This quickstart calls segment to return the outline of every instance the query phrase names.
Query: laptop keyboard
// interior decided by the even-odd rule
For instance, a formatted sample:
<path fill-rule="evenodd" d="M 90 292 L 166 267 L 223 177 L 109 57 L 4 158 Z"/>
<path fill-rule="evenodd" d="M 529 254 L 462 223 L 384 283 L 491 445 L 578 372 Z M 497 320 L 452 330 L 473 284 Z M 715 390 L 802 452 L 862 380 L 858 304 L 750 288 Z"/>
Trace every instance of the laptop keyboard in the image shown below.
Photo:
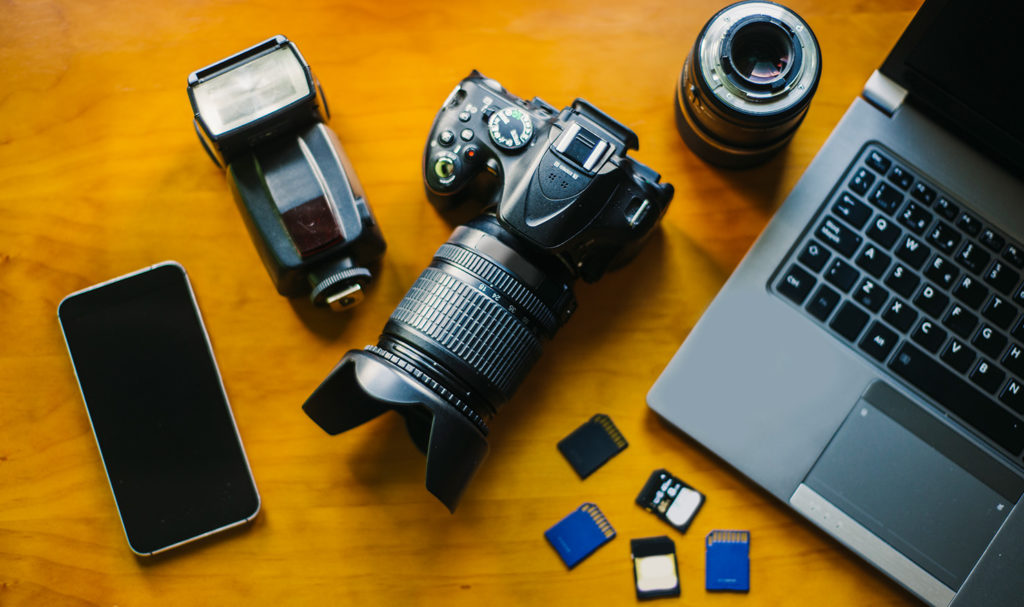
<path fill-rule="evenodd" d="M 963 207 L 924 174 L 874 142 L 861 150 L 773 279 L 773 291 L 794 304 L 840 340 L 930 398 L 1020 464 L 1024 443 L 1024 313 L 1024 247 Z"/>

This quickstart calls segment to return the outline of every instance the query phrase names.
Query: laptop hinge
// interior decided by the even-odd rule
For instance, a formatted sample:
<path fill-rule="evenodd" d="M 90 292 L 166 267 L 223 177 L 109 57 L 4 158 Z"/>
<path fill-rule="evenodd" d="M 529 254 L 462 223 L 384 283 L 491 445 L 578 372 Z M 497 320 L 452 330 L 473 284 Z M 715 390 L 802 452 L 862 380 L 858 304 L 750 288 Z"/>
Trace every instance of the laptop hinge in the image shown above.
<path fill-rule="evenodd" d="M 907 96 L 907 90 L 880 72 L 875 70 L 865 85 L 862 94 L 867 100 L 890 117 L 901 107 Z"/>

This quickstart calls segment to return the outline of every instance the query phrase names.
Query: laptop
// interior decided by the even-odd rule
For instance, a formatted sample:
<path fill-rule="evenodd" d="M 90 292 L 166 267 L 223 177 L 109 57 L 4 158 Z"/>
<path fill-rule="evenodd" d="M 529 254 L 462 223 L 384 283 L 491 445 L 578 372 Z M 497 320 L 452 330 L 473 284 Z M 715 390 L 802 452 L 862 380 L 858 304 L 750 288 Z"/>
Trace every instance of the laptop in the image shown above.
<path fill-rule="evenodd" d="M 1024 605 L 1024 178 L 1024 113 L 1018 67 L 1024 52 L 1019 31 L 1024 15 L 1021 4 L 986 0 L 927 0 L 881 67 L 873 74 L 807 170 L 650 390 L 647 401 L 654 411 L 927 603 L 938 605 Z"/>

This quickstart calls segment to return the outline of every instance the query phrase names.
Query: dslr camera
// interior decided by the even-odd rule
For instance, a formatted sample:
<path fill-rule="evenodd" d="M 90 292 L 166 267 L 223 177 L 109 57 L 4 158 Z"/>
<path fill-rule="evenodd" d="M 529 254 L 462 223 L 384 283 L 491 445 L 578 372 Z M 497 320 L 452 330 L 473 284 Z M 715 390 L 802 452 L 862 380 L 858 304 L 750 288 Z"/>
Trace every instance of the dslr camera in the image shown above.
<path fill-rule="evenodd" d="M 552 338 L 576 308 L 572 285 L 578 277 L 590 283 L 633 258 L 663 215 L 673 195 L 672 185 L 659 183 L 660 175 L 626 155 L 639 147 L 635 133 L 581 98 L 560 111 L 537 97 L 528 102 L 509 93 L 499 83 L 474 71 L 453 90 L 436 117 L 424 152 L 423 171 L 428 199 L 440 210 L 451 209 L 472 198 L 483 204 L 483 214 L 456 228 L 395 309 L 375 346 L 349 351 L 302 407 L 329 434 L 338 434 L 392 409 L 400 413 L 415 444 L 427 455 L 426 488 L 452 511 L 488 450 L 488 421 L 511 396 L 540 356 L 542 340 Z M 478 186 L 486 175 L 492 175 L 493 191 Z"/>

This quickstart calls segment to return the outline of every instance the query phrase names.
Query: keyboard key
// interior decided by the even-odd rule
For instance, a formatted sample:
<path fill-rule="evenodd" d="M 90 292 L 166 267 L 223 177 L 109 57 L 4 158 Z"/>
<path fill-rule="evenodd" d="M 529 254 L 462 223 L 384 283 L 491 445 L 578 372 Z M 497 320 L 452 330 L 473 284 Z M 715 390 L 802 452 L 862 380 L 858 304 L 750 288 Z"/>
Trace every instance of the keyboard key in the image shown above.
<path fill-rule="evenodd" d="M 1020 274 L 1010 268 L 1000 260 L 993 262 L 984 276 L 985 281 L 997 290 L 1008 295 L 1020 279 Z"/>
<path fill-rule="evenodd" d="M 993 295 L 989 300 L 982 311 L 982 315 L 1002 330 L 1006 330 L 1010 326 L 1016 315 L 1016 309 L 1005 300 L 997 295 Z"/>
<path fill-rule="evenodd" d="M 825 279 L 840 289 L 844 293 L 848 292 L 859 277 L 859 273 L 851 266 L 840 259 L 836 259 L 825 273 Z"/>
<path fill-rule="evenodd" d="M 990 229 L 985 229 L 979 238 L 980 242 L 987 247 L 998 253 L 1002 248 L 1005 243 L 1005 239 L 1001 236 L 997 234 Z"/>
<path fill-rule="evenodd" d="M 1005 376 L 1005 372 L 995 367 L 993 363 L 985 359 L 981 359 L 969 376 L 972 381 L 985 390 L 990 393 L 994 393 L 998 388 Z"/>
<path fill-rule="evenodd" d="M 901 189 L 906 190 L 913 183 L 914 177 L 902 167 L 895 165 L 887 177 Z"/>
<path fill-rule="evenodd" d="M 936 191 L 922 182 L 918 182 L 913 187 L 910 195 L 920 201 L 927 206 L 932 204 L 936 196 Z"/>
<path fill-rule="evenodd" d="M 1016 289 L 1015 293 L 1013 297 L 1013 301 L 1020 305 L 1024 306 L 1024 284 Z"/>
<path fill-rule="evenodd" d="M 841 223 L 835 218 L 828 216 L 821 223 L 816 233 L 818 237 L 835 250 L 846 257 L 850 257 L 856 250 L 862 241 L 862 237 Z"/>
<path fill-rule="evenodd" d="M 865 278 L 853 293 L 853 299 L 858 303 L 873 312 L 878 312 L 889 298 L 889 292 L 870 279 Z"/>
<path fill-rule="evenodd" d="M 890 215 L 899 207 L 903 200 L 903 195 L 896 189 L 885 182 L 881 182 L 869 197 L 869 201 L 882 210 Z"/>
<path fill-rule="evenodd" d="M 1019 413 L 1024 415 L 1024 392 L 1020 383 L 1012 377 L 1007 383 L 999 397 L 1001 401 Z"/>
<path fill-rule="evenodd" d="M 959 211 L 958 207 L 951 201 L 944 197 L 940 197 L 936 203 L 934 209 L 941 216 L 950 221 L 955 219 Z"/>
<path fill-rule="evenodd" d="M 896 344 L 898 339 L 898 335 L 880 323 L 875 321 L 859 343 L 860 348 L 877 360 L 883 362 Z"/>
<path fill-rule="evenodd" d="M 1006 345 L 1008 341 L 1006 336 L 987 325 L 983 324 L 971 342 L 982 352 L 994 358 L 998 357 Z"/>
<path fill-rule="evenodd" d="M 890 160 L 877 149 L 873 149 L 867 152 L 867 158 L 864 159 L 864 164 L 885 175 L 888 170 L 890 165 L 892 165 L 892 161 Z"/>
<path fill-rule="evenodd" d="M 952 331 L 963 338 L 967 338 L 978 322 L 978 317 L 958 304 L 954 303 L 943 320 L 943 324 Z"/>
<path fill-rule="evenodd" d="M 875 175 L 863 167 L 855 172 L 848 185 L 850 189 L 858 194 L 863 195 L 865 194 L 875 180 Z"/>
<path fill-rule="evenodd" d="M 923 234 L 931 223 L 932 219 L 932 214 L 916 203 L 910 202 L 899 217 L 899 221 L 912 231 L 919 235 Z"/>
<path fill-rule="evenodd" d="M 836 314 L 830 324 L 832 328 L 849 341 L 854 341 L 867 323 L 869 319 L 869 315 L 850 302 L 845 302 Z"/>
<path fill-rule="evenodd" d="M 1024 447 L 1024 422 L 1007 411 L 911 344 L 905 342 L 888 365 L 897 374 L 919 390 L 932 398 L 949 411 L 962 419 L 996 444 L 1017 456 Z"/>
<path fill-rule="evenodd" d="M 882 314 L 882 318 L 900 331 L 905 333 L 909 331 L 918 315 L 916 311 L 906 303 L 897 298 L 893 298 Z"/>
<path fill-rule="evenodd" d="M 911 336 L 913 340 L 934 354 L 943 343 L 947 337 L 947 333 L 932 322 L 928 320 L 923 320 Z"/>
<path fill-rule="evenodd" d="M 961 239 L 961 234 L 952 227 L 943 222 L 939 221 L 929 234 L 927 240 L 947 254 L 951 254 Z"/>
<path fill-rule="evenodd" d="M 827 319 L 841 298 L 840 294 L 825 285 L 821 285 L 816 292 L 808 302 L 806 308 L 811 315 L 823 322 Z"/>
<path fill-rule="evenodd" d="M 1015 245 L 1012 244 L 1007 246 L 1003 253 L 1003 258 L 1010 262 L 1013 265 L 1019 268 L 1024 267 L 1024 253 Z"/>
<path fill-rule="evenodd" d="M 903 240 L 901 244 L 897 246 L 895 253 L 897 257 L 906 262 L 910 266 L 916 270 L 921 268 L 930 255 L 930 249 L 915 237 L 908 235 Z"/>
<path fill-rule="evenodd" d="M 948 260 L 940 256 L 936 255 L 928 265 L 924 272 L 925 276 L 936 283 L 944 289 L 949 289 L 953 284 L 960 271 Z"/>
<path fill-rule="evenodd" d="M 966 268 L 976 273 L 981 273 L 990 260 L 990 254 L 972 242 L 966 242 L 956 257 L 956 261 Z"/>
<path fill-rule="evenodd" d="M 988 289 L 983 286 L 979 281 L 969 276 L 964 276 L 953 290 L 953 295 L 973 309 L 977 309 L 988 295 Z"/>
<path fill-rule="evenodd" d="M 832 209 L 838 216 L 857 229 L 861 229 L 870 218 L 872 213 L 871 208 L 848 193 L 844 192 L 834 203 Z"/>
<path fill-rule="evenodd" d="M 1011 336 L 1020 341 L 1024 343 L 1024 317 L 1022 317 L 1014 326 L 1013 330 L 1011 332 Z M 1023 378 L 1024 374 L 1021 374 Z"/>
<path fill-rule="evenodd" d="M 1017 344 L 1012 344 L 1002 358 L 1001 362 L 1010 372 L 1019 377 L 1024 377 L 1024 347 Z"/>
<path fill-rule="evenodd" d="M 865 163 L 874 170 L 884 175 L 888 170 L 891 164 L 891 160 L 876 150 L 871 150 L 868 154 L 865 160 Z"/>
<path fill-rule="evenodd" d="M 867 244 L 855 261 L 857 265 L 875 277 L 880 278 L 882 274 L 888 266 L 891 260 L 890 256 L 883 252 L 872 244 Z"/>
<path fill-rule="evenodd" d="M 935 318 L 939 318 L 949 300 L 947 296 L 932 285 L 926 283 L 920 291 L 913 301 L 916 306 L 928 314 Z"/>
<path fill-rule="evenodd" d="M 819 272 L 831 256 L 831 253 L 816 241 L 810 240 L 806 245 L 798 257 L 799 261 L 815 272 Z"/>
<path fill-rule="evenodd" d="M 981 222 L 976 218 L 964 212 L 957 221 L 956 225 L 964 231 L 973 236 L 977 236 L 980 232 L 982 228 Z"/>
<path fill-rule="evenodd" d="M 901 235 L 901 230 L 889 220 L 883 217 L 879 216 L 875 218 L 867 232 L 867 236 L 879 244 L 884 248 L 889 250 Z"/>
<path fill-rule="evenodd" d="M 960 341 L 954 338 L 950 342 L 943 351 L 940 358 L 960 373 L 966 373 L 975 357 L 975 352 Z"/>
<path fill-rule="evenodd" d="M 814 285 L 816 280 L 812 275 L 802 268 L 793 263 L 777 285 L 778 291 L 793 301 L 798 305 L 801 305 Z"/>
<path fill-rule="evenodd" d="M 885 284 L 901 295 L 908 298 L 911 296 L 920 282 L 920 278 L 910 270 L 901 264 L 896 264 L 885 279 Z"/>

